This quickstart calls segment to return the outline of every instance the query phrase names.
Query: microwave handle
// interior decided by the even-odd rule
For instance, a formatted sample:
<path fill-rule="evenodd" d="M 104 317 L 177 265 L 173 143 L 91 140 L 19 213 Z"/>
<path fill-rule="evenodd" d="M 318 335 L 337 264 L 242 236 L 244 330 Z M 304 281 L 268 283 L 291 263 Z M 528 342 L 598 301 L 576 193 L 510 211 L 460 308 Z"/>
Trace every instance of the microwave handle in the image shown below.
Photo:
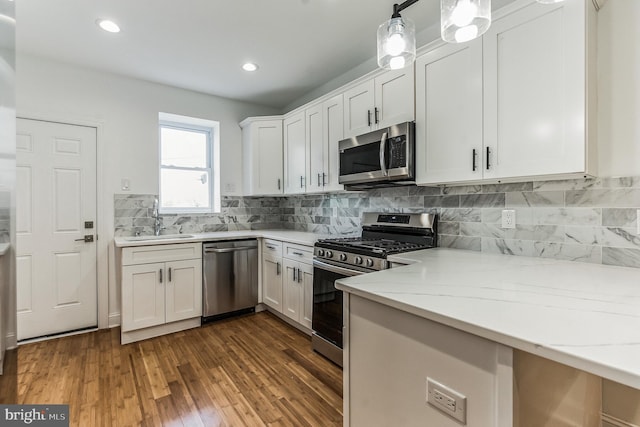
<path fill-rule="evenodd" d="M 381 171 L 384 176 L 387 176 L 388 174 L 386 167 L 385 154 L 385 149 L 387 138 L 387 132 L 383 132 L 380 143 L 380 149 L 379 153 L 380 167 Z"/>

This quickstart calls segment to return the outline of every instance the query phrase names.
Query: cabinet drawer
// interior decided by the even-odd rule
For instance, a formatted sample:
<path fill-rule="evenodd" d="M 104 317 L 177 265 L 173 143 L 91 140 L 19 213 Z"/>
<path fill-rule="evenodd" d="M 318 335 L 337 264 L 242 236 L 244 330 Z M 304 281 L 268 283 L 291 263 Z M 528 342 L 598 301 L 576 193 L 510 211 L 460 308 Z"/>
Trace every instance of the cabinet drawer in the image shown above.
<path fill-rule="evenodd" d="M 311 263 L 313 258 L 313 247 L 309 246 L 292 244 L 290 243 L 284 243 L 284 252 L 283 257 L 307 263 Z"/>
<path fill-rule="evenodd" d="M 158 262 L 173 261 L 189 259 L 201 259 L 202 255 L 202 242 L 195 243 L 174 244 L 164 245 L 155 245 L 147 246 L 127 247 L 122 249 L 122 265 L 127 265 L 142 264 Z"/>
<path fill-rule="evenodd" d="M 264 239 L 262 245 L 263 255 L 270 255 L 274 257 L 278 258 L 282 256 L 282 247 L 283 245 L 281 241 L 274 240 L 270 239 Z"/>

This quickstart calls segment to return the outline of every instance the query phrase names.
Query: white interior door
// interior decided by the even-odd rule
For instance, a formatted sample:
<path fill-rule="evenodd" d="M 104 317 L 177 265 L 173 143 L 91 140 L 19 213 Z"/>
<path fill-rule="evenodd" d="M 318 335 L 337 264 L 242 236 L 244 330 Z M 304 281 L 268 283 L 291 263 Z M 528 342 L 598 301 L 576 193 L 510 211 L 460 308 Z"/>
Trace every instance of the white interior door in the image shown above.
<path fill-rule="evenodd" d="M 97 326 L 97 274 L 96 243 L 83 241 L 85 234 L 95 240 L 96 220 L 96 157 L 97 133 L 95 128 L 25 119 L 17 119 L 17 224 L 16 228 L 17 246 L 17 335 L 20 340 Z M 85 227 L 85 221 L 93 221 L 93 227 Z"/>

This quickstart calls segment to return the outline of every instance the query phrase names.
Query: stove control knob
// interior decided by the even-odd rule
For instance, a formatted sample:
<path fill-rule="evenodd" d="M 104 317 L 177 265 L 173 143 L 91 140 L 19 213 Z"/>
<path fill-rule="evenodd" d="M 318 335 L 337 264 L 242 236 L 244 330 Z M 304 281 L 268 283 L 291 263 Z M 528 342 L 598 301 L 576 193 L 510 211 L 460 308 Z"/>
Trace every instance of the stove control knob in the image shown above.
<path fill-rule="evenodd" d="M 328 250 L 325 253 L 326 258 L 332 258 L 333 256 L 333 255 L 332 251 Z"/>
<path fill-rule="evenodd" d="M 339 258 L 341 262 L 342 261 L 346 261 L 347 259 L 347 255 L 343 253 L 341 253 Z"/>
<path fill-rule="evenodd" d="M 318 249 L 317 254 L 319 257 L 323 257 L 325 255 L 325 251 L 322 249 Z"/>
<path fill-rule="evenodd" d="M 363 261 L 362 257 L 358 256 L 356 256 L 355 259 L 355 263 L 359 265 L 360 265 L 364 262 Z"/>
<path fill-rule="evenodd" d="M 374 263 L 374 262 L 371 258 L 367 258 L 366 262 L 366 266 L 368 267 L 372 267 Z"/>

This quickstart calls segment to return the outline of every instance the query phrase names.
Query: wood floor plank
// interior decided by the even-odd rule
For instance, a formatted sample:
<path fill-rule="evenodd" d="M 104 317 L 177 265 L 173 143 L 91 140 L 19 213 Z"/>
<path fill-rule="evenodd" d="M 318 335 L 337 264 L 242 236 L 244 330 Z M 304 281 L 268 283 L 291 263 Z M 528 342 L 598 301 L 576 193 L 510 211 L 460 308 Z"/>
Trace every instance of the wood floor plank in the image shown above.
<path fill-rule="evenodd" d="M 132 344 L 120 346 L 120 330 L 116 328 L 20 346 L 17 352 L 15 366 L 17 382 L 14 386 L 15 401 L 22 403 L 70 403 L 71 426 L 203 426 L 330 426 L 342 424 L 342 370 L 311 350 L 309 337 L 266 312 L 211 323 L 202 327 Z"/>

